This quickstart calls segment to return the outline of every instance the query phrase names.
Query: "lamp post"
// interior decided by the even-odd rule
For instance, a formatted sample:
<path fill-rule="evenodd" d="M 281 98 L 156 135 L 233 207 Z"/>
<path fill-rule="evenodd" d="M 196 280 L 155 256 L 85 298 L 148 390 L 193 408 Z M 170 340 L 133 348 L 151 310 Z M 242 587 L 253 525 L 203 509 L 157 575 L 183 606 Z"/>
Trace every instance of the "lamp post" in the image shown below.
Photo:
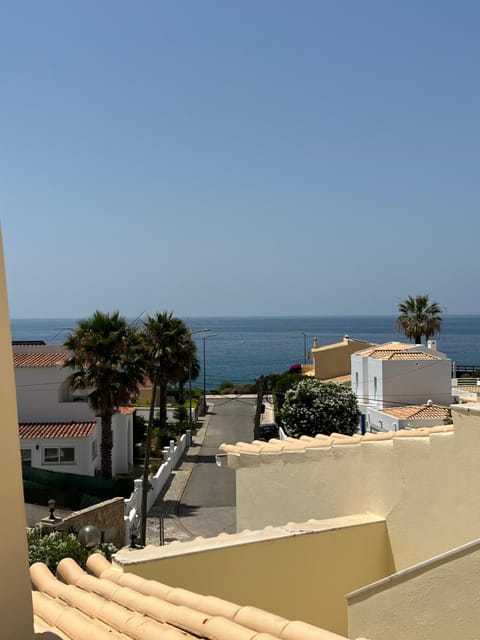
<path fill-rule="evenodd" d="M 189 361 L 189 425 L 191 429 L 192 423 L 192 354 Z M 195 333 L 208 332 L 211 330 L 207 328 L 200 329 L 190 330 L 189 329 L 190 339 Z"/>
<path fill-rule="evenodd" d="M 307 350 L 306 343 L 307 335 L 306 333 L 302 331 L 301 334 L 303 335 L 304 345 L 304 363 L 306 366 L 307 362 Z"/>
<path fill-rule="evenodd" d="M 217 335 L 218 334 L 211 334 L 211 332 L 208 336 L 206 335 L 202 337 L 203 343 L 203 390 L 204 394 L 205 414 L 207 410 L 206 395 L 206 350 L 205 345 L 207 336 L 208 337 L 213 337 Z"/>

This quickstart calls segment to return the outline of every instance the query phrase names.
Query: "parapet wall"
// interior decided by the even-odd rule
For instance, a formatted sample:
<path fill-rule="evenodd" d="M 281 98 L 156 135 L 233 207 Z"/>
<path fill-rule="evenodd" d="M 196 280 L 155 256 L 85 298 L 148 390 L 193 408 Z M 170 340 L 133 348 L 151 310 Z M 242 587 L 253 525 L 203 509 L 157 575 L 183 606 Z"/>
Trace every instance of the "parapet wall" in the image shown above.
<path fill-rule="evenodd" d="M 480 526 L 480 410 L 478 406 L 453 408 L 454 427 L 438 427 L 371 436 L 333 439 L 316 444 L 312 439 L 280 444 L 259 449 L 249 445 L 237 452 L 238 447 L 226 447 L 229 466 L 236 466 L 237 488 L 237 529 L 259 529 L 268 525 L 281 525 L 289 521 L 301 522 L 313 518 L 320 519 L 344 516 L 355 513 L 373 513 L 386 519 L 396 567 L 400 569 L 409 566 L 477 538 Z"/>
<path fill-rule="evenodd" d="M 291 523 L 280 528 L 269 527 L 261 531 L 229 535 L 223 533 L 216 538 L 204 539 L 198 538 L 194 541 L 136 550 L 124 548 L 114 556 L 114 565 L 120 570 L 133 573 L 143 578 L 159 580 L 172 586 L 264 609 L 283 617 L 305 621 L 343 635 L 347 634 L 347 611 L 345 594 L 353 589 L 389 575 L 395 570 L 384 520 L 373 516 L 358 515 L 320 522 L 312 521 L 299 524 Z"/>

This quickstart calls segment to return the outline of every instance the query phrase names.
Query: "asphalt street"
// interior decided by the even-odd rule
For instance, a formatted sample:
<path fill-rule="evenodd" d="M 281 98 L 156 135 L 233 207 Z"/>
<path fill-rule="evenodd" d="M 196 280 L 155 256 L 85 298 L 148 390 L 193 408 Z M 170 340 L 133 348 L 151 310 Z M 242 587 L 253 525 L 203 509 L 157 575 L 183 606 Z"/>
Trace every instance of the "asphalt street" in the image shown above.
<path fill-rule="evenodd" d="M 230 469 L 216 466 L 215 456 L 219 451 L 220 444 L 224 442 L 233 443 L 240 441 L 253 441 L 253 417 L 255 400 L 251 398 L 236 397 L 230 398 L 216 397 L 209 405 L 209 422 L 203 443 L 194 456 L 196 460 L 181 501 L 178 512 L 182 527 L 194 536 L 212 537 L 222 532 L 232 533 L 236 532 L 235 503 L 235 472 Z"/>

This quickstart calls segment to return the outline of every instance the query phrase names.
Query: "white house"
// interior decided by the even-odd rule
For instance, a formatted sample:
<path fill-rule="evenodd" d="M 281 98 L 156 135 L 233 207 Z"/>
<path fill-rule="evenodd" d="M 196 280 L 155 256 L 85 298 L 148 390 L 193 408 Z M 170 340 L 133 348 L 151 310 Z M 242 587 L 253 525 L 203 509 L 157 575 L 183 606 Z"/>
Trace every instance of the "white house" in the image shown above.
<path fill-rule="evenodd" d="M 363 350 L 351 355 L 352 389 L 357 395 L 360 409 L 368 428 L 368 421 L 378 429 L 387 430 L 379 427 L 381 419 L 379 412 L 394 407 L 406 407 L 410 405 L 418 409 L 425 405 L 438 405 L 444 408 L 452 403 L 451 371 L 451 360 L 444 354 L 436 351 L 436 342 L 431 340 L 427 346 L 393 342 Z M 425 426 L 433 426 L 426 423 L 419 423 Z"/>
<path fill-rule="evenodd" d="M 381 409 L 374 407 L 366 407 L 366 426 L 369 431 L 377 432 L 380 431 L 398 431 L 406 429 L 429 427 L 445 424 L 445 420 L 450 417 L 450 408 L 446 406 L 438 406 L 429 401 L 425 404 L 419 405 L 398 406 Z"/>
<path fill-rule="evenodd" d="M 68 353 L 61 345 L 23 345 L 13 344 L 13 353 L 21 443 L 25 462 L 29 457 L 31 466 L 53 470 L 92 475 L 100 466 L 100 450 L 101 436 L 100 419 L 95 416 L 88 403 L 88 391 L 71 391 L 65 381 L 71 371 L 63 366 Z M 123 408 L 112 417 L 113 438 L 112 459 L 112 474 L 129 473 L 133 464 L 133 408 Z M 54 447 L 56 446 L 59 460 L 55 460 Z M 76 451 L 72 461 L 72 450 Z"/>
<path fill-rule="evenodd" d="M 99 464 L 99 427 L 96 421 L 77 422 L 73 421 L 69 423 L 19 423 L 19 429 L 22 464 L 52 471 L 83 474 L 93 476 Z"/>

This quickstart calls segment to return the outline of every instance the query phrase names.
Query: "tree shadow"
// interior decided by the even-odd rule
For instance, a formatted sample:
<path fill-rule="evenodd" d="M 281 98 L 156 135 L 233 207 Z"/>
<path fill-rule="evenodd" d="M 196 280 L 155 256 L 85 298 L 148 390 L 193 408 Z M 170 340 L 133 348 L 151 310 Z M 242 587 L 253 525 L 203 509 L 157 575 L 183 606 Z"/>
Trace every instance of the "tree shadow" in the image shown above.
<path fill-rule="evenodd" d="M 184 456 L 182 460 L 187 462 L 194 463 L 216 463 L 216 456 L 214 455 L 188 455 L 188 454 Z"/>
<path fill-rule="evenodd" d="M 149 512 L 148 517 L 149 519 L 153 519 L 162 517 L 167 518 L 174 518 L 181 514 L 181 516 L 187 516 L 194 515 L 200 507 L 199 505 L 193 505 L 182 503 L 181 504 L 174 500 L 168 500 L 164 501 L 160 501 L 152 506 Z"/>

